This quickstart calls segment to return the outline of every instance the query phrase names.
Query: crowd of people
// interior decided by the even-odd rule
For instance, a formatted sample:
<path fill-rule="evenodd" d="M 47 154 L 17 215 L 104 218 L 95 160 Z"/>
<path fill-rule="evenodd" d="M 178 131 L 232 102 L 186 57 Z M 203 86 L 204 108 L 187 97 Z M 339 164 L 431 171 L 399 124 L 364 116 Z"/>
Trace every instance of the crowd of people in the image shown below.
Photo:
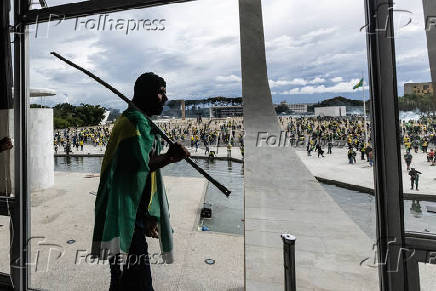
<path fill-rule="evenodd" d="M 311 156 L 312 151 L 316 151 L 318 157 L 324 157 L 324 147 L 327 147 L 327 154 L 332 154 L 332 147 L 337 146 L 341 147 L 348 146 L 347 159 L 350 164 L 356 163 L 357 152 L 360 152 L 361 160 L 367 160 L 371 167 L 373 164 L 373 157 L 371 144 L 369 123 L 367 122 L 365 127 L 365 122 L 363 117 L 340 118 L 330 117 L 280 117 L 279 121 L 283 129 L 289 132 L 290 140 L 290 145 L 297 147 L 304 144 L 306 147 L 307 155 Z"/>
<path fill-rule="evenodd" d="M 242 118 L 234 117 L 233 118 L 205 120 L 201 119 L 184 119 L 186 120 L 176 119 L 162 120 L 157 123 L 173 141 L 179 142 L 193 148 L 195 148 L 196 153 L 201 145 L 208 153 L 211 146 L 236 146 L 243 147 L 243 131 Z"/>
<path fill-rule="evenodd" d="M 369 122 L 365 122 L 363 117 L 354 116 L 345 118 L 341 117 L 279 117 L 279 121 L 282 129 L 289 132 L 290 140 L 290 145 L 297 147 L 305 147 L 308 156 L 312 156 L 312 152 L 316 152 L 319 159 L 325 157 L 325 148 L 327 151 L 327 155 L 332 154 L 332 148 L 337 147 L 342 148 L 347 147 L 345 160 L 350 164 L 355 164 L 359 155 L 361 161 L 366 161 L 372 167 L 374 162 L 373 149 L 371 138 L 371 130 Z M 417 155 L 416 159 L 425 159 L 429 166 L 435 166 L 436 162 L 436 118 L 424 117 L 418 120 L 400 121 L 400 133 L 401 149 L 404 153 L 403 158 L 410 178 L 411 188 L 418 190 L 419 177 L 422 173 L 412 166 L 413 155 Z M 419 152 L 424 153 L 424 158 L 422 154 L 418 155 Z"/>
<path fill-rule="evenodd" d="M 413 154 L 417 155 L 420 151 L 426 155 L 426 162 L 431 166 L 435 166 L 436 130 L 436 119 L 429 117 L 423 117 L 418 120 L 402 121 L 401 124 L 401 142 L 404 147 L 405 153 L 403 157 L 409 173 L 411 186 L 411 190 L 415 189 L 415 190 L 419 191 L 418 187 L 419 185 L 419 177 L 422 173 L 413 167 L 411 167 L 413 158 Z"/>
<path fill-rule="evenodd" d="M 371 168 L 374 162 L 370 125 L 362 116 L 346 117 L 279 117 L 279 122 L 283 130 L 288 131 L 289 145 L 297 147 L 305 147 L 308 157 L 314 152 L 318 158 L 322 158 L 333 153 L 334 148 L 347 148 L 345 160 L 350 164 L 356 164 L 357 160 L 366 161 Z M 213 158 L 216 152 L 210 148 L 227 147 L 228 152 L 233 147 L 239 147 L 243 156 L 244 150 L 244 130 L 242 117 L 234 117 L 218 119 L 201 118 L 173 119 L 160 119 L 155 121 L 159 127 L 173 140 L 182 144 L 196 152 L 201 148 L 204 152 Z M 415 155 L 420 152 L 425 153 L 427 163 L 431 166 L 436 165 L 436 119 L 430 118 L 421 118 L 420 120 L 400 121 L 400 139 L 402 147 L 404 161 L 411 180 L 411 188 L 418 190 L 418 183 L 421 172 L 411 165 Z M 71 153 L 73 149 L 77 151 L 83 151 L 84 145 L 90 145 L 103 151 L 111 134 L 112 125 L 55 130 L 54 141 L 56 153 L 59 147 L 63 147 L 66 154 Z M 162 146 L 169 146 L 162 139 Z"/>
<path fill-rule="evenodd" d="M 239 147 L 242 154 L 244 145 L 243 136 L 244 132 L 243 129 L 242 118 L 238 117 L 217 119 L 188 118 L 184 120 L 180 119 L 160 119 L 155 121 L 160 128 L 173 140 L 193 149 L 197 152 L 200 148 L 204 149 L 204 154 L 209 154 L 211 151 L 211 147 Z M 61 146 L 66 154 L 72 153 L 74 151 L 84 151 L 84 145 L 92 146 L 103 151 L 109 139 L 112 129 L 111 125 L 100 126 L 80 128 L 71 128 L 56 130 L 54 136 L 54 145 L 56 154 Z M 165 147 L 169 145 L 162 139 L 162 146 Z M 214 151 L 210 154 L 214 155 Z"/>
<path fill-rule="evenodd" d="M 65 153 L 68 154 L 74 150 L 79 151 L 80 146 L 80 151 L 84 151 L 84 145 L 91 145 L 100 149 L 100 151 L 103 151 L 109 139 L 111 131 L 111 126 L 106 125 L 104 126 L 89 127 L 79 128 L 68 128 L 55 131 L 54 136 L 54 145 L 55 153 L 58 153 L 59 147 L 63 147 Z"/>

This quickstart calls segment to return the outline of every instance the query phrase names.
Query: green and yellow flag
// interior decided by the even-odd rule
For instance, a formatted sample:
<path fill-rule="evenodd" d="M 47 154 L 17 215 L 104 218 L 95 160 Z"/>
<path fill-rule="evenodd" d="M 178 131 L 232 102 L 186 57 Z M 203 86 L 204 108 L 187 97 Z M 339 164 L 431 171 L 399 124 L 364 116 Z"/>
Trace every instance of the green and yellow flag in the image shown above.
<path fill-rule="evenodd" d="M 112 131 L 111 137 L 107 147 L 101 169 L 100 182 L 95 203 L 95 221 L 91 255 L 104 259 L 111 255 L 122 254 L 127 254 L 130 246 L 134 231 L 137 211 L 140 201 L 145 189 L 148 177 L 149 177 L 150 201 L 148 207 L 148 214 L 157 218 L 161 251 L 163 259 L 166 263 L 173 263 L 172 255 L 173 245 L 172 230 L 169 220 L 169 206 L 160 170 L 151 172 L 148 166 L 150 153 L 155 146 L 158 155 L 160 151 L 159 135 L 154 134 L 148 120 L 136 109 L 128 108 L 117 121 Z"/>
<path fill-rule="evenodd" d="M 363 83 L 364 79 L 362 79 L 364 78 L 360 79 L 359 83 L 354 86 L 353 89 L 354 90 L 363 86 Z"/>

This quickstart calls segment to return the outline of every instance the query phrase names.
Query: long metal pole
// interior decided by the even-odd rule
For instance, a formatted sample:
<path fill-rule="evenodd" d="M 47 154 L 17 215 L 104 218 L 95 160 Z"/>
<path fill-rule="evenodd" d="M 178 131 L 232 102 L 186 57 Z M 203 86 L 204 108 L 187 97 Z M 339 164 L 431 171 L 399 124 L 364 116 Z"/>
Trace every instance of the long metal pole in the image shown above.
<path fill-rule="evenodd" d="M 144 111 L 136 106 L 133 102 L 120 92 L 116 89 L 92 73 L 85 69 L 66 59 L 57 53 L 51 51 L 51 54 L 70 65 L 84 73 L 95 80 L 102 85 L 110 90 L 124 101 L 130 106 L 134 108 L 143 113 L 144 117 L 148 120 L 151 125 L 162 137 L 169 145 L 174 145 L 174 142 L 148 117 Z M 223 185 L 210 176 L 208 173 L 201 168 L 189 157 L 185 158 L 185 160 L 189 164 L 214 185 L 222 192 L 228 197 L 232 191 L 229 190 Z"/>
<path fill-rule="evenodd" d="M 364 74 L 362 71 L 362 81 L 363 79 L 362 85 L 363 103 L 363 107 L 364 121 L 365 139 L 365 148 L 368 142 L 367 124 L 366 111 L 365 97 L 364 84 Z"/>

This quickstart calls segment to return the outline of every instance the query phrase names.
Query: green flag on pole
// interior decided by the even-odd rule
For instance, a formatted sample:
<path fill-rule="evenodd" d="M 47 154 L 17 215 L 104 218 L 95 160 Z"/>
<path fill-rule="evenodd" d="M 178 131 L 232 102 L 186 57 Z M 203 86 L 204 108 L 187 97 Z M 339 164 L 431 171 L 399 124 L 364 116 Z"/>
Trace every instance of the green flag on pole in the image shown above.
<path fill-rule="evenodd" d="M 362 79 L 364 78 L 360 79 L 359 83 L 354 86 L 353 89 L 354 90 L 363 86 L 363 83 L 364 79 Z"/>

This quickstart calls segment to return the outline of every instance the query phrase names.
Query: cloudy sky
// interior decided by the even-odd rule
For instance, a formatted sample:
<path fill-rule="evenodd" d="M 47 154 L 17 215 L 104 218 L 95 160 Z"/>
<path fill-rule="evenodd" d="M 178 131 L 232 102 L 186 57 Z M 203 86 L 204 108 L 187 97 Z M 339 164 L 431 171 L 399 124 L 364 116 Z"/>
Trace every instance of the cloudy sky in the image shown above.
<path fill-rule="evenodd" d="M 41 101 L 47 105 L 68 101 L 73 104 L 88 103 L 123 109 L 125 105 L 113 94 L 81 73 L 51 56 L 49 51 L 55 51 L 95 73 L 131 98 L 135 80 L 143 72 L 153 71 L 166 79 L 169 99 L 195 99 L 216 96 L 241 97 L 241 81 L 238 0 L 200 0 L 192 2 L 107 14 L 106 18 L 99 15 L 65 21 L 54 20 L 48 24 L 35 25 L 31 27 L 30 42 L 30 58 L 31 88 L 54 88 L 58 96 L 45 98 Z M 291 103 L 310 103 L 340 95 L 355 99 L 362 99 L 362 90 L 353 92 L 352 88 L 364 74 L 367 81 L 366 43 L 365 34 L 359 30 L 364 24 L 363 0 L 263 0 L 263 13 L 269 81 L 275 103 L 285 100 Z M 397 0 L 395 8 L 409 10 L 410 13 L 396 12 L 394 17 L 399 94 L 403 95 L 403 82 L 430 81 L 424 24 L 421 0 Z M 47 0 L 49 6 L 72 1 L 63 0 Z M 32 101 L 41 103 L 40 99 Z"/>

